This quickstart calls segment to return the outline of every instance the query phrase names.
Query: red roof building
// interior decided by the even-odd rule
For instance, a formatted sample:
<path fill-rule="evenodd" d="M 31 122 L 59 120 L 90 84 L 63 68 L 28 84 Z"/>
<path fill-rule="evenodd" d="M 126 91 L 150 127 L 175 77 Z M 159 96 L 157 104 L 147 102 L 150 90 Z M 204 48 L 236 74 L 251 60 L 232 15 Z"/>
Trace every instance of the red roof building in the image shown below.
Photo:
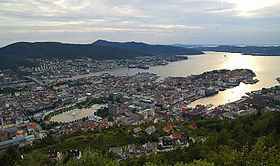
<path fill-rule="evenodd" d="M 175 140 L 176 139 L 181 137 L 181 133 L 179 132 L 174 132 L 173 134 L 172 132 L 172 136 Z"/>
<path fill-rule="evenodd" d="M 196 122 L 192 123 L 189 127 L 189 128 L 193 129 L 197 128 L 197 123 Z"/>

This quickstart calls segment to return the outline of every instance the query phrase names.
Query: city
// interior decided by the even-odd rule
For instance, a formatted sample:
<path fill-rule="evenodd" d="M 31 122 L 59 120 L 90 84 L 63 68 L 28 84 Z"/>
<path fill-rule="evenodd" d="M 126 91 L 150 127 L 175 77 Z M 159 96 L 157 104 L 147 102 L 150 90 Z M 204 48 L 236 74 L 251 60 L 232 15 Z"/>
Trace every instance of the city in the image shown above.
<path fill-rule="evenodd" d="M 186 77 L 168 77 L 162 80 L 155 74 L 144 72 L 133 75 L 117 76 L 108 74 L 77 79 L 68 81 L 58 76 L 54 76 L 57 80 L 47 84 L 40 84 L 50 77 L 39 78 L 41 81 L 25 78 L 25 80 L 17 83 L 13 81 L 1 83 L 6 88 L 18 89 L 13 93 L 5 93 L 1 94 L 1 138 L 2 144 L 1 149 L 7 148 L 9 144 L 18 144 L 21 146 L 31 143 L 35 139 L 42 139 L 50 132 L 54 136 L 73 133 L 79 130 L 96 130 L 115 125 L 120 126 L 137 125 L 152 122 L 162 122 L 178 120 L 181 121 L 186 121 L 198 115 L 207 118 L 234 119 L 240 116 L 258 113 L 256 107 L 260 105 L 266 104 L 270 101 L 279 101 L 280 93 L 279 88 L 265 89 L 248 94 L 248 96 L 237 101 L 216 107 L 209 105 L 197 105 L 194 107 L 188 107 L 188 104 L 197 99 L 213 95 L 228 88 L 238 86 L 241 82 L 253 84 L 259 81 L 255 78 L 255 73 L 250 70 L 244 69 L 239 69 L 235 70 L 216 70 Z M 79 119 L 71 121 L 77 113 L 70 115 L 70 123 L 56 123 L 50 120 L 52 117 L 65 112 L 70 111 L 78 107 L 82 107 L 87 104 L 94 105 L 97 103 L 103 103 L 107 108 L 109 115 L 101 117 L 95 115 L 97 110 L 94 112 L 90 112 Z M 266 107 L 267 112 L 275 111 L 279 110 L 279 107 Z M 46 70 L 53 74 L 54 68 Z M 3 74 L 3 81 L 8 79 Z M 35 72 L 34 77 L 39 74 Z M 30 130 L 28 126 L 32 126 Z"/>
<path fill-rule="evenodd" d="M 161 166 L 280 166 L 280 41 L 279 0 L 171 0 L 152 1 L 140 0 L 133 1 L 119 0 L 58 0 L 54 1 L 44 0 L 0 0 L 0 166 Z"/>

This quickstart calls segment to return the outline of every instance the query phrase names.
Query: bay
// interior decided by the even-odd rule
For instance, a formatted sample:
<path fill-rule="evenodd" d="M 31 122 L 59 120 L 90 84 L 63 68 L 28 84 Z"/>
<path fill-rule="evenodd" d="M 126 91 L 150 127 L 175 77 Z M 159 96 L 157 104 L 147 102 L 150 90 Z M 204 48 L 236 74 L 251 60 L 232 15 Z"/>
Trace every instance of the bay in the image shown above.
<path fill-rule="evenodd" d="M 166 66 L 151 66 L 149 70 L 135 69 L 119 69 L 108 71 L 93 73 L 86 75 L 87 76 L 99 75 L 103 73 L 109 73 L 115 75 L 129 75 L 136 74 L 139 72 L 149 72 L 154 73 L 158 75 L 162 78 L 165 78 L 169 76 L 182 76 L 184 77 L 193 74 L 200 74 L 206 71 L 221 69 L 249 69 L 253 70 L 256 74 L 256 78 L 260 80 L 259 82 L 253 85 L 241 83 L 239 86 L 219 92 L 218 94 L 206 98 L 202 98 L 191 103 L 190 106 L 194 106 L 197 104 L 205 104 L 203 105 L 211 104 L 215 105 L 215 106 L 238 100 L 248 92 L 277 85 L 279 83 L 274 79 L 280 76 L 280 56 L 259 56 L 243 55 L 240 53 L 214 52 L 206 52 L 202 55 L 196 55 L 188 56 L 188 60 L 179 61 L 170 63 Z M 77 76 L 76 79 L 80 78 L 86 76 Z"/>

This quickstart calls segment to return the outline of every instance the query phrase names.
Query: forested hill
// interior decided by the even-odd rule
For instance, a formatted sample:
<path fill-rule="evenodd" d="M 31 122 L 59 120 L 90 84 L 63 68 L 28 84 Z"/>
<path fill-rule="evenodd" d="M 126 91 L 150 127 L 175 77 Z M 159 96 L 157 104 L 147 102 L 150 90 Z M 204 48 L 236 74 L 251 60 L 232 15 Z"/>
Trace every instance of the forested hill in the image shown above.
<path fill-rule="evenodd" d="M 56 42 L 37 42 L 33 43 L 25 42 L 19 42 L 0 48 L 0 57 L 13 56 L 23 58 L 52 58 L 67 59 L 80 58 L 87 57 L 95 59 L 117 59 L 128 58 L 147 55 L 147 54 L 140 53 L 133 51 L 125 49 L 113 47 L 105 46 L 101 46 L 89 44 L 67 44 Z"/>
<path fill-rule="evenodd" d="M 249 55 L 260 56 L 280 56 L 280 46 L 277 47 L 273 46 L 267 47 L 251 46 L 247 46 L 241 47 L 226 45 L 219 45 L 221 46 L 213 47 L 196 47 L 196 49 L 203 51 L 211 51 L 224 52 L 241 53 Z"/>
<path fill-rule="evenodd" d="M 36 65 L 27 59 L 42 58 L 49 58 L 68 59 L 72 59 L 89 57 L 90 58 L 99 60 L 116 59 L 120 59 L 131 58 L 139 56 L 148 56 L 145 54 L 125 49 L 113 47 L 105 46 L 100 46 L 89 44 L 66 44 L 55 42 L 37 42 L 33 43 L 25 42 L 19 42 L 0 48 L 0 69 L 8 69 L 6 68 L 14 69 L 20 66 L 31 66 Z"/>
<path fill-rule="evenodd" d="M 179 47 L 175 46 L 163 45 L 152 45 L 144 43 L 138 42 L 123 42 L 125 43 L 117 42 L 112 42 L 104 40 L 98 40 L 92 44 L 94 45 L 105 46 L 109 46 L 113 47 L 122 48 L 134 51 L 148 54 L 159 55 L 193 55 L 202 54 L 204 53 L 195 49 Z"/>
<path fill-rule="evenodd" d="M 187 55 L 202 54 L 202 52 L 192 49 L 179 47 L 158 45 L 150 45 L 142 43 L 137 43 L 133 42 L 127 43 L 116 43 L 100 40 L 92 44 L 68 44 L 56 42 L 20 42 L 11 44 L 4 47 L 0 48 L 0 70 L 9 68 L 12 69 L 16 68 L 19 66 L 33 66 L 32 62 L 28 59 L 41 58 L 47 58 L 70 59 L 83 58 L 88 57 L 94 59 L 100 60 L 117 59 L 122 59 L 131 58 L 139 56 L 166 55 L 177 55 L 182 54 Z"/>
<path fill-rule="evenodd" d="M 33 145 L 20 148 L 10 148 L 4 153 L 0 154 L 0 165 L 58 165 L 111 165 L 136 166 L 140 165 L 153 166 L 173 165 L 180 166 L 200 166 L 227 165 L 231 166 L 262 165 L 280 165 L 280 112 L 268 113 L 263 113 L 259 112 L 259 114 L 241 117 L 231 121 L 227 120 L 213 119 L 201 119 L 198 117 L 190 121 L 178 121 L 150 124 L 144 124 L 137 126 L 117 127 L 113 127 L 100 131 L 97 130 L 93 131 L 75 133 L 71 135 L 66 135 L 59 138 L 53 137 L 48 137 L 33 144 Z M 160 136 L 169 135 L 173 132 L 166 133 L 163 129 L 167 125 L 180 125 L 185 127 L 181 132 L 183 136 L 196 138 L 196 142 L 187 147 L 159 154 L 144 155 L 140 157 L 131 158 L 127 158 L 119 162 L 115 161 L 120 157 L 116 154 L 108 151 L 110 147 L 126 147 L 130 144 L 138 144 L 142 145 L 146 142 L 157 142 Z M 62 161 L 58 162 L 48 159 L 47 153 L 50 149 L 65 153 L 72 149 L 77 149 L 82 151 L 82 157 L 80 160 L 67 158 L 67 156 L 63 157 Z M 155 133 L 149 135 L 144 132 L 137 136 L 132 136 L 130 133 L 134 127 L 139 127 L 143 130 L 152 124 L 157 129 Z M 188 127 L 195 122 L 198 124 L 196 129 Z M 24 156 L 24 161 L 19 157 L 22 153 Z M 205 142 L 200 141 L 203 137 Z M 174 149 L 178 144 L 173 145 Z"/>

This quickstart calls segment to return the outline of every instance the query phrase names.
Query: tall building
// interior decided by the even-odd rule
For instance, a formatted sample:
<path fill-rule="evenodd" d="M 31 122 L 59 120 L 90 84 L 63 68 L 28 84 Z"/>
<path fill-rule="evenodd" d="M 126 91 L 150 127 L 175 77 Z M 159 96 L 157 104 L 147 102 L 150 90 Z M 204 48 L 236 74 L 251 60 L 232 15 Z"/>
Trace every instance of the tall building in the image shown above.
<path fill-rule="evenodd" d="M 118 105 L 114 104 L 109 104 L 108 107 L 109 113 L 114 116 L 117 116 L 119 113 Z"/>

